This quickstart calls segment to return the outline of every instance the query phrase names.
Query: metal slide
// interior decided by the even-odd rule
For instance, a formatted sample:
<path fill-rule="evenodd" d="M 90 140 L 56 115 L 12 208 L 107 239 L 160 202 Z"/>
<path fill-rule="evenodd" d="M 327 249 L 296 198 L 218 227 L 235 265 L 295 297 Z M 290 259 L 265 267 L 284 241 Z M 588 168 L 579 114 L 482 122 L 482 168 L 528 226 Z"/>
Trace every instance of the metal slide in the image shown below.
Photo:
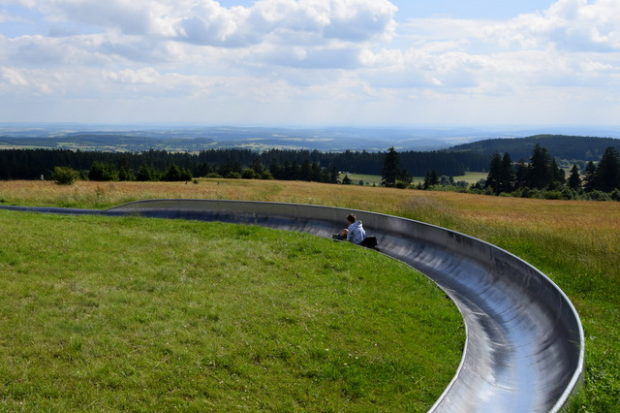
<path fill-rule="evenodd" d="M 377 237 L 381 252 L 404 262 L 431 278 L 449 295 L 461 312 L 466 326 L 466 343 L 461 363 L 452 381 L 430 411 L 435 412 L 502 412 L 557 412 L 568 406 L 570 397 L 577 391 L 583 374 L 584 354 L 584 334 L 578 315 L 569 299 L 548 277 L 521 259 L 489 243 L 443 228 L 403 218 L 364 211 L 352 211 L 361 219 L 368 234 Z M 76 214 L 129 215 L 165 218 L 178 218 L 251 224 L 286 230 L 305 232 L 327 238 L 344 226 L 346 216 L 351 210 L 321 206 L 235 201 L 186 200 L 156 200 L 135 202 L 105 211 L 39 208 L 1 207 L 7 209 Z"/>

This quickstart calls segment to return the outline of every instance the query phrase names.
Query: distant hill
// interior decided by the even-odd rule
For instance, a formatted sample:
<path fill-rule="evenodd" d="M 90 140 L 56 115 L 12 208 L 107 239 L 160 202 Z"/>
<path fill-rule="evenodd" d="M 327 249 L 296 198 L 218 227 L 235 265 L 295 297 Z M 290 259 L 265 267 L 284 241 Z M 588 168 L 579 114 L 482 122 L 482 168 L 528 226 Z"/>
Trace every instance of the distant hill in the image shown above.
<path fill-rule="evenodd" d="M 442 131 L 394 129 L 333 128 L 317 129 L 298 129 L 255 127 L 212 127 L 148 129 L 96 130 L 40 128 L 3 128 L 0 123 L 0 148 L 38 148 L 114 152 L 140 152 L 151 149 L 178 152 L 198 152 L 204 150 L 223 148 L 236 148 L 262 151 L 271 149 L 314 150 L 326 151 L 365 150 L 375 152 L 382 152 L 394 145 L 399 151 L 408 150 L 426 151 L 446 148 L 455 143 L 474 141 L 476 137 L 466 138 L 453 137 L 459 131 Z"/>
<path fill-rule="evenodd" d="M 620 151 L 620 139 L 578 136 L 556 135 L 537 135 L 532 137 L 509 139 L 493 139 L 464 144 L 455 146 L 447 150 L 451 152 L 471 152 L 491 156 L 496 153 L 509 153 L 512 159 L 516 161 L 522 159 L 526 160 L 531 156 L 534 146 L 538 144 L 544 147 L 556 158 L 569 160 L 598 161 L 606 148 L 611 146 Z"/>

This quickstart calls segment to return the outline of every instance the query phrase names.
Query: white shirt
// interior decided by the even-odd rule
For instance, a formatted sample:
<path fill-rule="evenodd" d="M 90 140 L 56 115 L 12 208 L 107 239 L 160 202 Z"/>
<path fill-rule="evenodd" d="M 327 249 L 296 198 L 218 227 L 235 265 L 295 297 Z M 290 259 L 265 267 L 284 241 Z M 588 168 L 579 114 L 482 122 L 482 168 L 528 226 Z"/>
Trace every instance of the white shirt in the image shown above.
<path fill-rule="evenodd" d="M 366 237 L 365 231 L 362 225 L 362 221 L 358 220 L 351 224 L 348 228 L 347 240 L 356 244 L 360 244 Z"/>

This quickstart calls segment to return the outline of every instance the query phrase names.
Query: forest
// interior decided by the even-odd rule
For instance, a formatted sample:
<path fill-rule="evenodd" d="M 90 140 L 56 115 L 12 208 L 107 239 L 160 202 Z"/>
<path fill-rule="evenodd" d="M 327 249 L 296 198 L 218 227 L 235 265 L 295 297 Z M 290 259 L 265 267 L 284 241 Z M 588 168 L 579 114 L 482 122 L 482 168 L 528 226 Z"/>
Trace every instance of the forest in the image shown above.
<path fill-rule="evenodd" d="M 344 171 L 366 174 L 381 175 L 384 163 L 385 153 L 361 151 L 328 152 L 301 150 L 282 150 L 274 149 L 262 152 L 242 149 L 217 149 L 202 151 L 198 153 L 176 153 L 159 150 L 151 150 L 139 153 L 131 153 L 35 149 L 0 149 L 0 179 L 32 179 L 49 178 L 55 167 L 65 167 L 81 171 L 85 177 L 94 162 L 105 164 L 111 169 L 131 171 L 135 174 L 141 169 L 149 168 L 154 172 L 163 174 L 172 164 L 186 170 L 193 176 L 200 177 L 215 173 L 225 177 L 231 174 L 242 174 L 248 167 L 260 174 L 264 170 L 269 170 L 275 179 L 326 180 L 325 175 L 337 171 Z M 400 167 L 411 176 L 423 176 L 431 169 L 442 175 L 455 176 L 462 175 L 467 171 L 485 171 L 491 158 L 488 154 L 439 151 L 424 152 L 406 151 L 400 153 Z M 314 179 L 308 179 L 307 165 L 314 169 Z M 318 169 L 323 170 L 323 179 L 316 179 Z"/>
<path fill-rule="evenodd" d="M 459 152 L 472 152 L 492 156 L 496 153 L 510 153 L 513 160 L 518 161 L 528 159 L 536 145 L 543 146 L 558 159 L 577 161 L 598 161 L 608 146 L 620 150 L 620 139 L 580 136 L 554 135 L 536 135 L 523 138 L 517 138 L 491 139 L 454 146 L 448 151 Z"/>
<path fill-rule="evenodd" d="M 557 161 L 546 148 L 536 144 L 527 162 L 521 160 L 515 164 L 508 152 L 495 154 L 490 162 L 488 175 L 485 182 L 481 182 L 474 186 L 473 190 L 484 190 L 486 194 L 505 195 L 524 197 L 541 197 L 551 199 L 564 199 L 613 200 L 620 201 L 620 155 L 613 146 L 607 147 L 596 165 L 592 160 L 588 162 L 582 171 L 577 164 L 573 165 L 567 178 L 565 170 L 559 167 Z"/>

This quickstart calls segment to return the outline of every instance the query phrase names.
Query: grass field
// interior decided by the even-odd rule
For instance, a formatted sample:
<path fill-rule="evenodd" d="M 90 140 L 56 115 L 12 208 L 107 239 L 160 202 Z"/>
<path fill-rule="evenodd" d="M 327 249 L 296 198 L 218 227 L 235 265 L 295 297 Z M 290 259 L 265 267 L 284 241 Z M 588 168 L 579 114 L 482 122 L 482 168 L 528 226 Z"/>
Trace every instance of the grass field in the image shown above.
<path fill-rule="evenodd" d="M 477 183 L 481 179 L 486 179 L 488 174 L 487 172 L 466 172 L 465 175 L 458 176 L 454 176 L 453 178 L 455 182 L 461 181 L 465 181 L 469 184 L 473 184 Z M 412 182 L 414 184 L 423 183 L 425 178 L 424 176 L 419 176 L 417 177 L 413 177 Z"/>
<path fill-rule="evenodd" d="M 460 181 L 464 181 L 468 183 L 469 184 L 474 184 L 481 180 L 481 179 L 485 179 L 486 181 L 488 174 L 488 172 L 466 172 L 466 174 L 461 176 L 457 176 L 453 177 L 454 181 L 456 182 Z"/>
<path fill-rule="evenodd" d="M 426 411 L 451 379 L 460 359 L 465 336 L 457 309 L 433 283 L 403 264 L 350 244 L 257 227 L 133 218 L 72 217 L 0 211 L 0 411 L 333 411 Z"/>
<path fill-rule="evenodd" d="M 33 205 L 53 205 L 103 208 L 132 200 L 151 198 L 183 198 L 238 199 L 322 204 L 376 211 L 417 219 L 454 229 L 487 240 L 520 256 L 545 272 L 568 294 L 580 313 L 586 333 L 586 361 L 585 392 L 580 404 L 580 412 L 610 412 L 615 410 L 620 396 L 620 258 L 620 204 L 611 202 L 559 201 L 482 196 L 469 194 L 391 189 L 278 181 L 208 180 L 195 185 L 171 183 L 115 183 L 103 184 L 81 182 L 71 187 L 62 187 L 46 182 L 0 182 L 0 198 L 6 203 Z"/>
<path fill-rule="evenodd" d="M 381 175 L 372 175 L 364 174 L 346 173 L 352 181 L 352 184 L 358 185 L 360 181 L 364 181 L 364 185 L 371 186 L 374 184 L 378 187 L 381 183 Z M 455 182 L 458 181 L 465 181 L 469 184 L 473 184 L 477 183 L 481 179 L 486 179 L 488 174 L 487 172 L 466 172 L 465 175 L 453 177 Z M 412 177 L 412 183 L 416 184 L 424 182 L 425 177 Z M 341 180 L 344 178 L 345 174 L 340 174 L 339 179 Z"/>
<path fill-rule="evenodd" d="M 373 184 L 378 187 L 381 183 L 382 179 L 381 175 L 360 174 L 352 173 L 348 173 L 344 174 L 340 174 L 339 179 L 342 180 L 346 174 L 351 180 L 353 185 L 359 185 L 360 181 L 361 181 L 365 184 L 363 185 L 372 186 Z"/>

